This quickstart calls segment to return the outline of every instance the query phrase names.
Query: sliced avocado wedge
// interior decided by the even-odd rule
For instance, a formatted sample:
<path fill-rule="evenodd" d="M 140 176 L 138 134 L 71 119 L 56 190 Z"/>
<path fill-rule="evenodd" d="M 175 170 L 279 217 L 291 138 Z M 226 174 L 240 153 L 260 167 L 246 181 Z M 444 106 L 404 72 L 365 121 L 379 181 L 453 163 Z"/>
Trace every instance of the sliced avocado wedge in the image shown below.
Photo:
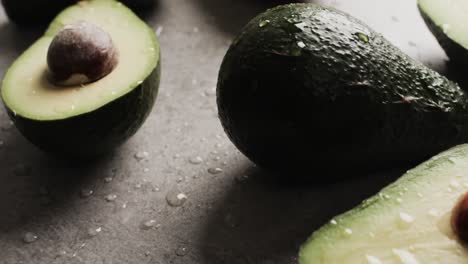
<path fill-rule="evenodd" d="M 468 0 L 418 0 L 418 6 L 421 14 L 432 33 L 433 33 L 450 58 L 455 62 L 468 65 Z"/>
<path fill-rule="evenodd" d="M 81 2 L 66 9 L 55 18 L 43 36 L 39 39 L 16 60 L 6 73 L 3 81 L 1 94 L 5 105 L 12 119 L 23 134 L 32 142 L 46 151 L 86 157 L 109 151 L 123 142 L 136 132 L 146 118 L 153 106 L 158 91 L 160 71 L 159 46 L 154 32 L 129 9 L 120 3 L 112 0 L 94 0 Z M 66 87 L 55 85 L 48 77 L 47 53 L 52 40 L 64 27 L 80 21 L 85 21 L 98 26 L 108 33 L 112 39 L 119 56 L 118 63 L 110 74 L 94 82 Z"/>
<path fill-rule="evenodd" d="M 335 218 L 313 234 L 300 250 L 299 259 L 299 264 L 341 263 L 398 264 L 403 263 L 420 264 L 445 263 L 468 263 L 468 248 L 464 247 L 459 241 L 451 226 L 452 214 L 460 197 L 467 191 L 468 181 L 468 145 L 462 145 L 453 148 L 434 157 L 424 163 L 409 171 L 394 183 L 384 189 L 376 195 L 365 201 L 359 206 Z"/>

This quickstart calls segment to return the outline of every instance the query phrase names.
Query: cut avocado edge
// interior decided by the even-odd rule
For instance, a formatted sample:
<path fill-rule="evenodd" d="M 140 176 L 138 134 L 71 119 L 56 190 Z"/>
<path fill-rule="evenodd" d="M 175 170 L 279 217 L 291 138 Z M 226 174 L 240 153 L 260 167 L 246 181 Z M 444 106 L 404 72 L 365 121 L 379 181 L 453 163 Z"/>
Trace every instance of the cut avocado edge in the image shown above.
<path fill-rule="evenodd" d="M 441 246 L 452 247 L 456 250 L 465 252 L 460 257 L 466 257 L 468 252 L 463 250 L 455 238 L 451 237 L 448 216 L 460 195 L 464 194 L 468 180 L 468 176 L 465 171 L 468 166 L 468 144 L 464 144 L 452 148 L 433 157 L 415 168 L 410 170 L 399 179 L 382 190 L 376 195 L 364 201 L 357 207 L 334 218 L 318 230 L 313 233 L 300 249 L 298 260 L 299 264 L 334 263 L 401 263 L 397 261 L 393 262 L 387 259 L 381 262 L 372 262 L 373 252 L 377 249 L 387 249 L 391 254 L 392 250 L 401 250 L 393 243 L 401 243 L 403 248 L 414 239 L 406 230 L 416 230 L 412 232 L 421 232 L 416 237 L 432 236 L 432 232 L 437 233 Z M 372 228 L 378 228 L 381 220 L 393 212 L 404 211 L 407 201 L 412 205 L 407 207 L 415 206 L 414 210 L 419 212 L 414 214 L 414 222 L 411 227 L 405 227 L 401 230 L 389 227 L 388 231 L 384 225 L 381 230 L 372 230 Z M 432 216 L 420 214 L 420 209 L 424 210 L 424 214 L 430 213 L 426 207 L 428 203 L 433 203 L 434 208 L 441 209 L 437 212 L 442 214 L 435 224 L 428 226 L 425 219 Z M 411 203 L 411 199 L 419 199 L 426 202 L 417 208 L 418 202 Z M 430 186 L 441 193 L 425 192 L 425 187 L 431 188 Z M 420 263 L 438 263 L 437 256 L 432 256 L 436 262 L 421 261 Z M 437 229 L 445 229 L 446 234 L 439 234 Z M 433 240 L 427 239 L 429 250 Z M 460 185 L 453 179 L 457 178 L 464 185 Z M 444 209 L 436 208 L 442 202 Z M 355 256 L 361 257 L 357 262 Z M 407 214 L 413 214 L 410 210 Z M 341 252 L 342 249 L 349 252 Z M 370 256 L 366 261 L 366 256 Z"/>
<path fill-rule="evenodd" d="M 43 36 L 39 39 L 30 47 L 14 62 L 5 75 L 2 85 L 1 94 L 5 105 L 11 112 L 22 117 L 33 120 L 46 121 L 65 119 L 91 112 L 127 94 L 144 82 L 147 81 L 148 77 L 159 64 L 160 56 L 160 49 L 157 38 L 153 30 L 144 22 L 140 19 L 128 8 L 119 2 L 112 0 L 91 0 L 68 7 L 57 16 L 50 25 Z M 49 45 L 55 35 L 66 25 L 77 21 L 82 20 L 83 14 L 92 12 L 111 12 L 119 17 L 121 22 L 132 26 L 141 30 L 140 36 L 146 36 L 148 42 L 147 45 L 151 51 L 143 56 L 145 62 L 138 68 L 142 71 L 133 76 L 134 81 L 125 84 L 110 95 L 106 95 L 106 98 L 102 98 L 91 106 L 86 104 L 81 107 L 77 107 L 72 110 L 62 111 L 51 114 L 39 114 L 34 111 L 25 111 L 22 100 L 14 100 L 14 88 L 17 84 L 18 79 L 17 74 L 21 74 L 23 67 L 29 63 L 34 56 L 42 56 L 44 62 L 41 66 L 45 65 L 45 56 Z M 97 18 L 98 25 L 106 29 L 105 21 L 101 18 Z M 104 79 L 114 78 L 112 73 L 94 83 L 102 83 Z M 112 38 L 114 32 L 108 31 Z M 116 70 L 114 76 L 119 74 Z M 118 63 L 126 63 L 124 60 Z M 45 78 L 45 67 L 43 73 Z M 88 88 L 86 84 L 84 89 Z"/>
<path fill-rule="evenodd" d="M 468 65 L 468 18 L 465 13 L 468 12 L 468 1 L 464 0 L 454 0 L 450 1 L 438 0 L 418 0 L 417 6 L 424 21 L 439 43 L 452 61 L 463 64 Z"/>

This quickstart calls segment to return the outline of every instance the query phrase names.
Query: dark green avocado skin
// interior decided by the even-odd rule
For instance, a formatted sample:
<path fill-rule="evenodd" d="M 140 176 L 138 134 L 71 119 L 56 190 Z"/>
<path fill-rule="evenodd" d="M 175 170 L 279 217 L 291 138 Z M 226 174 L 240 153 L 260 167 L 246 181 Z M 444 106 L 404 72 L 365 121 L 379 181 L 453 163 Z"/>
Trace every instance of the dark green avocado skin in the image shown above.
<path fill-rule="evenodd" d="M 76 0 L 1 0 L 2 4 L 6 13 L 10 20 L 19 25 L 45 25 L 49 23 L 59 12 L 68 6 L 73 4 L 77 2 Z"/>
<path fill-rule="evenodd" d="M 28 26 L 47 25 L 61 11 L 67 7 L 76 3 L 79 0 L 1 0 L 2 4 L 7 15 L 11 21 L 20 26 Z M 141 11 L 146 11 L 154 7 L 156 3 L 156 0 L 122 0 L 121 2 L 136 12 Z"/>
<path fill-rule="evenodd" d="M 453 40 L 444 33 L 442 28 L 436 25 L 429 15 L 427 14 L 418 6 L 421 15 L 426 24 L 441 46 L 445 51 L 450 60 L 459 65 L 468 66 L 468 50 Z"/>
<path fill-rule="evenodd" d="M 127 94 L 109 103 L 98 109 L 91 112 L 63 120 L 45 121 L 41 121 L 33 120 L 16 115 L 12 111 L 8 109 L 8 114 L 22 134 L 31 142 L 41 149 L 62 158 L 66 158 L 91 159 L 108 153 L 115 149 L 136 133 L 144 122 L 151 111 L 156 99 L 160 80 L 161 68 L 159 62 L 158 65 L 142 84 L 135 88 Z"/>
<path fill-rule="evenodd" d="M 317 181 L 326 181 L 378 169 L 413 164 L 456 144 L 468 141 L 468 119 L 467 96 L 459 86 L 407 56 L 362 22 L 340 11 L 312 4 L 289 4 L 270 9 L 250 21 L 232 44 L 224 58 L 219 74 L 217 90 L 217 101 L 220 120 L 227 134 L 240 151 L 260 166 L 291 178 L 302 178 Z"/>

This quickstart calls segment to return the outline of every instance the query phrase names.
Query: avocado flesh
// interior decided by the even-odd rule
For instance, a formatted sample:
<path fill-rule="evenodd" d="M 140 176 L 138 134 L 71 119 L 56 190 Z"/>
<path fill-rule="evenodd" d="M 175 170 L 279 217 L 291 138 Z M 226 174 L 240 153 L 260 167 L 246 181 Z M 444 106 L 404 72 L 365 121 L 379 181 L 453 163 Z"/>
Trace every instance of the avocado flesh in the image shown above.
<path fill-rule="evenodd" d="M 394 264 L 407 263 L 413 264 L 420 263 L 428 264 L 435 263 L 468 263 L 468 249 L 457 240 L 450 226 L 451 212 L 461 195 L 465 193 L 468 185 L 468 145 L 460 145 L 438 155 L 409 171 L 394 183 L 385 188 L 376 195 L 365 201 L 359 206 L 337 217 L 314 233 L 302 247 L 299 254 L 299 264 L 340 263 L 365 263 L 372 264 L 377 263 Z"/>
<path fill-rule="evenodd" d="M 443 150 L 468 140 L 467 95 L 458 85 L 407 56 L 362 22 L 340 11 L 312 4 L 290 4 L 271 9 L 253 19 L 234 41 L 225 56 L 219 74 L 217 96 L 219 114 L 223 127 L 234 144 L 248 157 L 260 166 L 291 178 L 299 177 L 315 181 L 330 181 L 339 177 L 348 177 L 356 172 L 419 162 Z"/>
<path fill-rule="evenodd" d="M 58 15 L 49 27 L 43 37 L 38 40 L 17 59 L 7 72 L 2 84 L 2 97 L 9 114 L 21 132 L 32 142 L 44 150 L 55 153 L 83 157 L 99 155 L 112 149 L 122 143 L 137 131 L 151 110 L 156 97 L 160 78 L 159 46 L 154 32 L 142 21 L 127 8 L 118 2 L 110 0 L 95 0 L 83 2 L 68 8 Z M 46 77 L 47 65 L 46 58 L 48 47 L 54 37 L 65 25 L 82 20 L 93 23 L 102 28 L 109 33 L 119 53 L 119 63 L 110 74 L 95 82 L 73 87 L 58 87 L 49 82 Z"/>
<path fill-rule="evenodd" d="M 452 61 L 468 65 L 468 0 L 418 0 L 418 5 L 420 12 L 429 28 L 435 36 Z"/>

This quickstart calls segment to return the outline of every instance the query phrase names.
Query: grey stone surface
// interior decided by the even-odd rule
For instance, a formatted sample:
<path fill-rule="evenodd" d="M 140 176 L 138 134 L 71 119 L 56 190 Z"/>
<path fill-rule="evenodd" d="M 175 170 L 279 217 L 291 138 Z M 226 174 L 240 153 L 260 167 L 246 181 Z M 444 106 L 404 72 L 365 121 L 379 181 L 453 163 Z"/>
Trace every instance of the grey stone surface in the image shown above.
<path fill-rule="evenodd" d="M 142 263 L 162 264 L 171 263 L 247 263 L 294 263 L 299 246 L 315 229 L 335 215 L 349 209 L 393 180 L 401 171 L 377 173 L 327 186 L 293 186 L 271 180 L 269 174 L 257 168 L 238 152 L 225 136 L 218 120 L 214 94 L 219 66 L 231 40 L 244 24 L 257 13 L 279 2 L 262 0 L 160 0 L 155 10 L 150 10 L 145 19 L 160 35 L 163 71 L 160 94 L 153 112 L 139 132 L 113 155 L 88 165 L 59 161 L 47 156 L 30 144 L 12 127 L 4 110 L 0 111 L 0 264 L 36 263 L 44 264 L 61 263 L 95 263 L 99 264 Z M 342 0 L 338 1 L 316 1 L 348 12 L 365 21 L 412 57 L 439 71 L 446 70 L 446 57 L 419 17 L 414 0 Z M 12 62 L 42 31 L 20 29 L 9 23 L 0 7 L 0 71 L 1 77 Z M 166 194 L 181 191 L 188 198 L 179 208 L 167 205 Z M 148 152 L 147 156 L 140 160 L 134 156 L 140 152 Z M 209 173 L 210 167 L 223 169 L 218 173 Z M 31 243 L 24 242 L 36 234 L 37 240 Z M 319 177 L 310 166 L 310 176 Z"/>

